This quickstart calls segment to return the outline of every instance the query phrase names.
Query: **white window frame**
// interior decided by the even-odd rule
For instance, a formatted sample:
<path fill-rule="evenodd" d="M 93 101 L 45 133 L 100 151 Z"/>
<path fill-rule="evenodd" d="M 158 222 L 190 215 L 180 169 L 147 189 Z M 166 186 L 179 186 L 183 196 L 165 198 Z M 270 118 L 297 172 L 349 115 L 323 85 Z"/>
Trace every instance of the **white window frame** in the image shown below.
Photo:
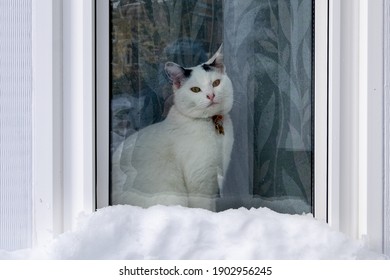
<path fill-rule="evenodd" d="M 360 19 L 359 32 L 359 58 L 360 62 L 359 69 L 359 130 L 360 134 L 359 153 L 359 185 L 359 223 L 358 238 L 367 238 L 369 246 L 379 252 L 384 250 L 384 203 L 383 199 L 384 191 L 384 172 L 383 168 L 384 164 L 383 158 L 384 148 L 384 143 L 383 139 L 384 131 L 383 107 L 384 101 L 384 75 L 383 68 L 384 54 L 383 43 L 384 19 L 383 14 L 384 0 L 360 0 L 359 15 Z"/>
<path fill-rule="evenodd" d="M 62 193 L 63 189 L 62 180 L 62 143 L 62 35 L 62 9 L 60 1 L 42 0 L 32 0 L 32 44 L 33 74 L 32 139 L 32 160 L 33 214 L 33 245 L 44 244 L 63 231 L 62 216 Z"/>
<path fill-rule="evenodd" d="M 105 207 L 109 205 L 109 124 L 109 59 L 109 1 L 101 0 L 97 0 L 96 7 L 96 16 L 100 19 L 96 21 L 97 34 L 96 40 L 97 44 L 96 49 L 97 75 L 99 79 L 97 82 L 97 110 L 100 114 L 97 114 L 97 151 L 98 164 L 97 168 L 100 172 L 97 172 L 97 208 Z"/>
<path fill-rule="evenodd" d="M 316 135 L 316 167 L 322 166 L 320 172 L 315 174 L 317 184 L 328 185 L 327 189 L 316 190 L 315 216 L 322 220 L 327 220 L 331 226 L 355 238 L 367 236 L 372 249 L 382 251 L 385 246 L 389 254 L 389 184 L 390 149 L 387 141 L 384 150 L 383 135 L 384 125 L 382 114 L 390 120 L 390 98 L 383 100 L 383 10 L 390 15 L 389 0 L 363 0 L 316 0 L 316 7 L 328 10 L 329 21 L 322 20 L 322 29 L 315 31 L 326 35 L 322 41 L 316 42 L 316 48 L 328 48 L 329 60 L 316 57 L 316 71 L 326 71 L 325 79 L 316 80 L 316 91 L 327 88 L 326 94 L 316 98 L 315 110 L 323 110 L 327 103 L 329 115 L 325 114 L 328 120 L 316 120 L 316 127 L 322 127 L 321 134 Z M 32 0 L 33 6 L 33 169 L 35 244 L 44 244 L 60 233 L 73 228 L 80 213 L 91 213 L 97 208 L 108 205 L 108 192 L 98 190 L 96 202 L 95 188 L 96 183 L 108 185 L 108 172 L 95 172 L 95 162 L 108 162 L 108 135 L 101 132 L 108 128 L 108 116 L 105 125 L 102 121 L 108 114 L 108 106 L 103 106 L 98 97 L 96 106 L 99 113 L 96 117 L 99 127 L 95 130 L 95 31 L 94 27 L 95 5 L 109 2 L 104 0 Z M 98 73 L 97 96 L 103 91 L 108 92 L 108 61 L 97 61 L 99 69 L 107 69 L 107 73 Z M 97 42 L 96 53 L 97 58 L 108 51 L 108 47 Z M 105 21 L 96 21 L 100 28 L 108 28 L 108 13 Z M 99 152 L 95 158 L 95 140 L 97 140 Z M 384 136 L 389 141 L 390 127 Z M 102 152 L 99 145 L 106 145 L 107 149 Z M 383 151 L 386 165 L 383 172 Z M 387 183 L 384 191 L 384 176 Z M 384 113 L 383 101 L 387 107 Z M 388 210 L 384 216 L 384 206 Z M 321 197 L 327 197 L 324 203 Z M 390 28 L 386 25 L 388 35 Z"/>
<path fill-rule="evenodd" d="M 329 0 L 330 13 L 329 30 L 329 157 L 328 167 L 329 193 L 329 224 L 334 228 L 343 232 L 356 239 L 365 239 L 371 248 L 379 252 L 383 252 L 384 239 L 383 176 L 383 131 L 384 127 L 383 118 L 383 10 L 384 0 L 347 0 L 343 1 L 335 0 Z"/>
<path fill-rule="evenodd" d="M 327 176 L 328 170 L 328 133 L 327 129 L 328 115 L 328 73 L 327 69 L 328 61 L 328 12 L 328 0 L 317 1 L 315 3 L 315 13 L 314 20 L 315 24 L 314 45 L 314 60 L 315 66 L 314 89 L 314 162 L 314 211 L 313 215 L 318 219 L 324 221 L 328 221 L 328 180 Z"/>
<path fill-rule="evenodd" d="M 33 171 L 34 245 L 45 244 L 59 234 L 74 227 L 80 213 L 90 213 L 96 210 L 95 201 L 95 90 L 94 86 L 95 82 L 94 61 L 95 54 L 94 33 L 94 0 L 32 0 L 33 14 L 32 32 L 33 50 L 33 144 Z"/>

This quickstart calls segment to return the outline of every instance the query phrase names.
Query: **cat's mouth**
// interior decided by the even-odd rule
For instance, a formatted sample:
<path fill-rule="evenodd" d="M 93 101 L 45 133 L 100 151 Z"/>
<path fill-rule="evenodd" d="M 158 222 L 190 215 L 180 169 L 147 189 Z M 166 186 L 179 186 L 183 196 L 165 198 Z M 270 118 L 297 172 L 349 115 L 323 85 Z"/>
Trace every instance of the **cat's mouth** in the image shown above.
<path fill-rule="evenodd" d="M 211 101 L 208 105 L 207 107 L 210 107 L 221 104 L 219 102 Z"/>

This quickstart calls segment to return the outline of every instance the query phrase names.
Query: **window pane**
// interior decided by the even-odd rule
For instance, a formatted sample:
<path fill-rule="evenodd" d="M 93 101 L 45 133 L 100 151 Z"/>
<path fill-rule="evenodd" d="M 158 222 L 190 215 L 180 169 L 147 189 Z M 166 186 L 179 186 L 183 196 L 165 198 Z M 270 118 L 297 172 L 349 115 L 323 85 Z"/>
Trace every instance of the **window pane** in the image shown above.
<path fill-rule="evenodd" d="M 168 0 L 120 1 L 111 0 L 111 116 L 110 141 L 112 169 L 111 174 L 111 204 L 124 203 L 134 204 L 138 195 L 154 197 L 153 192 L 159 186 L 153 186 L 149 191 L 137 189 L 137 194 L 128 190 L 139 183 L 134 174 L 143 172 L 135 167 L 142 161 L 150 160 L 146 153 L 137 157 L 122 156 L 131 152 L 123 148 L 124 140 L 137 134 L 136 148 L 147 144 L 142 136 L 152 124 L 164 122 L 173 103 L 172 86 L 164 71 L 165 62 L 171 61 L 187 68 L 204 63 L 215 53 L 223 42 L 224 65 L 234 88 L 234 101 L 230 115 L 234 129 L 234 142 L 229 166 L 224 175 L 223 185 L 213 200 L 217 211 L 235 207 L 268 207 L 280 212 L 296 213 L 311 212 L 312 207 L 313 147 L 313 70 L 313 12 L 312 1 L 298 0 L 219 1 L 215 0 L 182 1 Z M 132 161 L 131 167 L 123 165 L 125 160 Z M 155 138 L 156 145 L 165 139 Z M 154 173 L 159 171 L 153 168 L 147 172 Z M 158 174 L 162 178 L 173 174 Z M 161 152 L 168 147 L 161 146 Z"/>

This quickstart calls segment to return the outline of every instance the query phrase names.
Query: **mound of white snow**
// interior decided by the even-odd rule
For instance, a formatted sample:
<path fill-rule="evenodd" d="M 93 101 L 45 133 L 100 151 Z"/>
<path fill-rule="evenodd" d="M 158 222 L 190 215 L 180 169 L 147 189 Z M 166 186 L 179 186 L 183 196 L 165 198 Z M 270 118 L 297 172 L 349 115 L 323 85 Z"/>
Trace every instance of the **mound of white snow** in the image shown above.
<path fill-rule="evenodd" d="M 353 241 L 346 236 L 333 230 L 325 223 L 315 220 L 311 215 L 296 215 L 280 214 L 265 208 L 247 210 L 243 208 L 216 213 L 200 209 L 192 209 L 175 206 L 170 207 L 162 206 L 157 206 L 147 209 L 129 206 L 113 206 L 101 209 L 94 213 L 81 218 L 78 227 L 73 231 L 62 234 L 53 242 L 45 247 L 14 252 L 0 252 L 0 258 L 27 259 L 162 259 L 380 259 L 384 256 L 368 251 L 362 242 Z"/>

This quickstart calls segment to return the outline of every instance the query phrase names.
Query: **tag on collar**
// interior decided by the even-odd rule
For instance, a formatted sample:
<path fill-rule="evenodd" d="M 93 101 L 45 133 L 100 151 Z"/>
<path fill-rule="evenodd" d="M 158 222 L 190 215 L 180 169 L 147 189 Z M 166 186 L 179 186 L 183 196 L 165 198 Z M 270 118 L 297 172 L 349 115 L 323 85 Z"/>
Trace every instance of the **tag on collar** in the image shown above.
<path fill-rule="evenodd" d="M 212 118 L 216 131 L 219 134 L 224 135 L 223 118 L 223 116 L 221 115 L 214 115 Z"/>

